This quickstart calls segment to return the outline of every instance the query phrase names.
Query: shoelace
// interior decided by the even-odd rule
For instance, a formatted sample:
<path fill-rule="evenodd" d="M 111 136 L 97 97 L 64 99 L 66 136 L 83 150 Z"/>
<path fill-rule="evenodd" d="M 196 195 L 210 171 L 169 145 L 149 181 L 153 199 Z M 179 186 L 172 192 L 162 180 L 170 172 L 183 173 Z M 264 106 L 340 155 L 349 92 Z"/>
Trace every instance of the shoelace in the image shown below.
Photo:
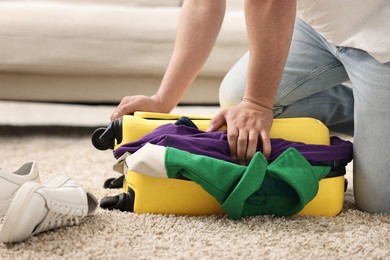
<path fill-rule="evenodd" d="M 49 210 L 43 221 L 34 229 L 33 233 L 37 233 L 53 229 L 67 226 L 78 225 L 83 217 L 87 215 L 87 209 L 83 209 L 76 207 L 72 207 L 67 205 L 63 205 L 52 203 L 51 208 L 47 209 Z"/>

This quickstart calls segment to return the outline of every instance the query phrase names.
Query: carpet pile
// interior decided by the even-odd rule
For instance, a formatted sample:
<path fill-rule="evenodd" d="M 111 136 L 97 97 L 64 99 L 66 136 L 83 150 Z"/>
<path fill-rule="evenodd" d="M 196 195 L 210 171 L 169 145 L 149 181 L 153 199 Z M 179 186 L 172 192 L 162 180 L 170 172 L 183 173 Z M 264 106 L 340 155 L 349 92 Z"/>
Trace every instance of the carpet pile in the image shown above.
<path fill-rule="evenodd" d="M 95 214 L 84 219 L 80 225 L 58 229 L 39 234 L 21 243 L 15 244 L 0 244 L 0 259 L 185 259 L 367 259 L 390 259 L 390 216 L 364 213 L 356 209 L 354 205 L 352 181 L 352 167 L 350 163 L 346 177 L 349 181 L 342 212 L 337 217 L 321 217 L 299 216 L 284 218 L 269 216 L 252 217 L 238 221 L 232 220 L 223 215 L 195 217 L 190 216 L 161 215 L 128 213 L 99 209 Z M 111 169 L 115 161 L 111 151 L 98 151 L 91 144 L 90 138 L 93 128 L 45 127 L 10 127 L 0 126 L 0 167 L 15 170 L 24 162 L 30 160 L 37 161 L 43 181 L 54 174 L 63 174 L 76 180 L 86 189 L 100 199 L 106 196 L 120 193 L 120 190 L 105 189 L 101 186 L 107 178 L 119 176 Z M 0 227 L 5 219 L 0 218 Z"/>

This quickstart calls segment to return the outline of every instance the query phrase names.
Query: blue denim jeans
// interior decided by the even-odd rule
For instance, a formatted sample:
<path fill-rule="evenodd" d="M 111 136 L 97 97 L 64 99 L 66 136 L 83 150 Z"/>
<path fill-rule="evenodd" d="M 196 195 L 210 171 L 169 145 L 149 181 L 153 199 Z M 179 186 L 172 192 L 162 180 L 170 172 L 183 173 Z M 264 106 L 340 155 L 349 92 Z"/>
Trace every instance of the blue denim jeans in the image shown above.
<path fill-rule="evenodd" d="M 390 63 L 379 63 L 366 52 L 358 49 L 336 46 L 326 41 L 322 36 L 301 20 L 297 18 L 289 54 L 274 106 L 274 118 L 299 117 L 311 117 L 319 119 L 333 131 L 354 136 L 353 184 L 356 206 L 360 209 L 368 212 L 390 214 L 390 140 L 386 132 L 390 130 Z M 249 57 L 249 52 L 237 62 L 225 77 L 220 88 L 220 103 L 222 108 L 231 106 L 240 102 L 245 91 L 246 75 Z M 344 84 L 347 80 L 351 84 Z"/>

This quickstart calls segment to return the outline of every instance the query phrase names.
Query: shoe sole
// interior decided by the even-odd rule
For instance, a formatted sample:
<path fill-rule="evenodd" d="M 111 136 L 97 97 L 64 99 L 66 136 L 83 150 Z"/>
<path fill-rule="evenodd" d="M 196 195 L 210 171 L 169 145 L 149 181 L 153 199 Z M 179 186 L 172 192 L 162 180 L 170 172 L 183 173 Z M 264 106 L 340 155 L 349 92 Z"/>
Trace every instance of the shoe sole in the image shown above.
<path fill-rule="evenodd" d="M 4 221 L 3 226 L 0 232 L 0 241 L 5 243 L 20 242 L 32 235 L 32 233 L 28 236 L 15 240 L 15 227 L 19 226 L 23 218 L 26 208 L 32 197 L 35 192 L 43 186 L 47 188 L 56 188 L 61 186 L 70 179 L 60 175 L 56 175 L 47 181 L 43 184 L 38 184 L 40 183 L 30 181 L 25 183 L 21 187 L 17 192 L 10 206 L 7 214 Z"/>

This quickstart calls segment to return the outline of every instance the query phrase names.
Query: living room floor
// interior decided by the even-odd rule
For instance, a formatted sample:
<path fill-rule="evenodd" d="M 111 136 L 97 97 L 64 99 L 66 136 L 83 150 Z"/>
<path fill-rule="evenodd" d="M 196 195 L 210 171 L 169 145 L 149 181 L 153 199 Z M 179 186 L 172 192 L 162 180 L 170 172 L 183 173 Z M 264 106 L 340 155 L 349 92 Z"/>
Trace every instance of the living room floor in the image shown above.
<path fill-rule="evenodd" d="M 63 126 L 86 127 L 106 126 L 110 121 L 110 116 L 116 106 L 114 105 L 88 105 L 72 104 L 50 103 L 29 102 L 7 101 L 0 101 L 0 125 L 21 126 Z M 173 114 L 198 115 L 213 115 L 218 112 L 219 108 L 218 106 L 177 106 L 172 112 Z"/>

